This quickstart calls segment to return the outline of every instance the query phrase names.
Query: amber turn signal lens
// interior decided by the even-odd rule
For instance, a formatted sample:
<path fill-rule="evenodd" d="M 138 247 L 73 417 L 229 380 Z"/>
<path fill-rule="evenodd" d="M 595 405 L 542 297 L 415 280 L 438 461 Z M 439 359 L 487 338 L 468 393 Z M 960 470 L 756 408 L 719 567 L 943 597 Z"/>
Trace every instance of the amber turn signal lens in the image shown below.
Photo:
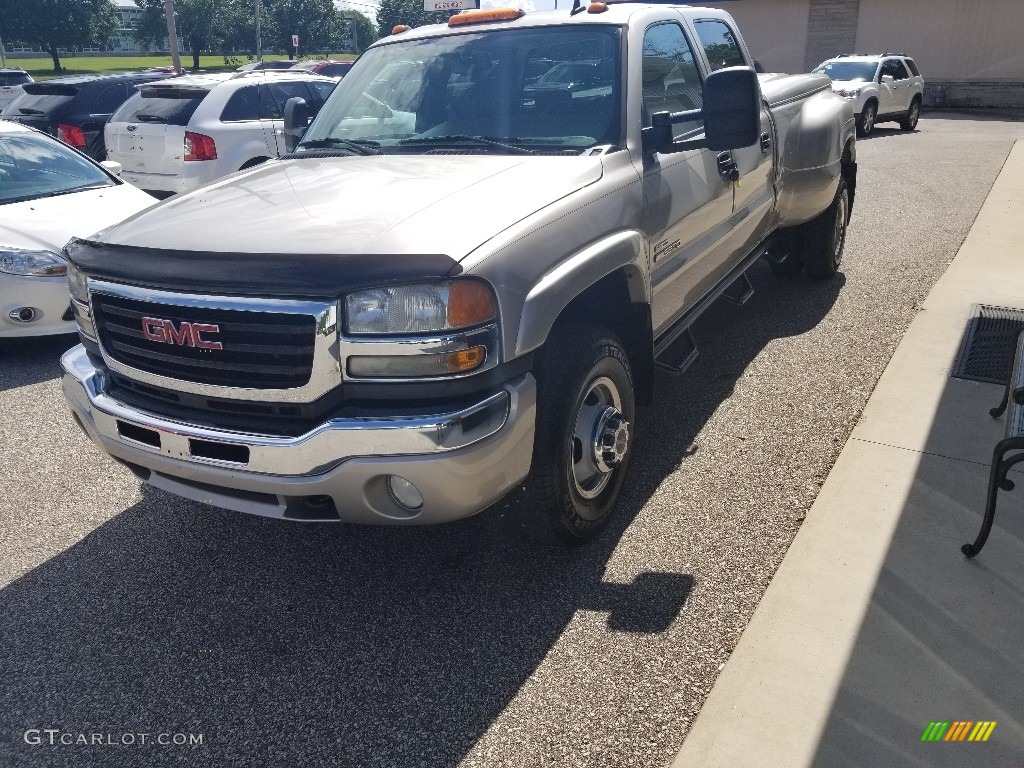
<path fill-rule="evenodd" d="M 492 293 L 483 283 L 473 280 L 460 280 L 451 282 L 447 310 L 447 320 L 450 328 L 459 328 L 472 326 L 491 320 L 496 316 L 496 312 Z"/>
<path fill-rule="evenodd" d="M 465 350 L 461 350 L 457 352 L 448 353 L 447 358 L 448 370 L 452 373 L 458 373 L 470 371 L 475 369 L 482 365 L 486 356 L 486 349 L 482 346 L 477 346 Z"/>

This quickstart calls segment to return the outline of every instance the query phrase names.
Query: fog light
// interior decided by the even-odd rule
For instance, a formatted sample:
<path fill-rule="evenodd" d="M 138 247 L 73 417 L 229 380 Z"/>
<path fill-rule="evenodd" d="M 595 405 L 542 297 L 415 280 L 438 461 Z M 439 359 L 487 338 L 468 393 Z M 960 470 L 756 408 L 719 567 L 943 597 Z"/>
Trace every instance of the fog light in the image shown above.
<path fill-rule="evenodd" d="M 16 323 L 29 323 L 35 320 L 37 316 L 37 309 L 30 307 L 22 307 L 11 311 L 9 314 L 9 318 Z"/>
<path fill-rule="evenodd" d="M 423 497 L 415 485 L 409 481 L 399 476 L 389 475 L 387 484 L 389 492 L 395 502 L 407 510 L 413 511 L 421 509 L 423 505 Z"/>

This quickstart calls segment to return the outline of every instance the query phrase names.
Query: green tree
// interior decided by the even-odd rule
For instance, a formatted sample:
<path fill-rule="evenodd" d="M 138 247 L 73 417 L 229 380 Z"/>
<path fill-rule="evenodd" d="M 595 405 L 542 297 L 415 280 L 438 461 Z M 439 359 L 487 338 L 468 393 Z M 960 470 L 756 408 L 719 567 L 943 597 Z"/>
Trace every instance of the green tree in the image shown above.
<path fill-rule="evenodd" d="M 54 72 L 63 71 L 57 49 L 76 49 L 90 44 L 105 43 L 115 32 L 118 27 L 116 9 L 111 0 L 0 0 L 0 18 L 3 22 L 3 32 L 9 39 L 40 47 L 51 54 Z"/>
<path fill-rule="evenodd" d="M 416 27 L 431 24 L 445 23 L 456 12 L 437 12 L 424 10 L 422 0 L 381 0 L 377 13 L 377 22 L 381 35 L 389 35 L 394 26 L 401 24 Z"/>
<path fill-rule="evenodd" d="M 337 13 L 332 0 L 262 0 L 265 13 L 265 28 L 264 37 L 272 46 L 291 52 L 291 35 L 298 35 L 300 40 L 300 50 L 314 52 L 325 52 L 331 47 L 332 37 L 337 29 Z"/>
<path fill-rule="evenodd" d="M 176 30 L 180 47 L 191 53 L 193 60 L 193 69 L 199 69 L 199 56 L 202 51 L 218 49 L 230 38 L 236 35 L 238 26 L 245 22 L 241 4 L 235 0 L 175 0 L 174 6 Z M 139 27 L 135 32 L 135 39 L 146 45 L 162 44 L 167 34 L 166 17 L 164 11 L 164 0 L 137 0 L 143 12 Z"/>
<path fill-rule="evenodd" d="M 350 36 L 347 34 L 349 25 L 354 26 L 354 35 L 352 35 L 353 52 L 359 54 L 379 38 L 378 30 L 375 24 L 366 16 L 358 11 L 345 9 L 347 10 L 339 10 L 337 16 L 339 29 L 334 39 L 340 42 Z"/>

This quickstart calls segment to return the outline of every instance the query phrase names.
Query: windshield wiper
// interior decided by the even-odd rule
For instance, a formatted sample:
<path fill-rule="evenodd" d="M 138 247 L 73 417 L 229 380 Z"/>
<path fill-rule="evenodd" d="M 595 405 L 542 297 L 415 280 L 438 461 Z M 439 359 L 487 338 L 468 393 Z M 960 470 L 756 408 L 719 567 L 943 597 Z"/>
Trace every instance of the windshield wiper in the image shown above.
<path fill-rule="evenodd" d="M 134 120 L 140 122 L 166 123 L 169 119 L 165 116 L 148 114 L 136 114 Z"/>
<path fill-rule="evenodd" d="M 494 137 L 463 135 L 447 135 L 443 136 L 417 137 L 400 140 L 398 143 L 402 145 L 431 144 L 447 144 L 463 142 L 475 143 L 480 145 L 493 146 L 504 149 L 511 152 L 523 154 L 537 154 L 536 151 L 507 142 L 519 142 L 523 139 L 515 138 L 507 138 L 499 139 Z"/>
<path fill-rule="evenodd" d="M 333 137 L 305 142 L 300 142 L 296 148 L 296 153 L 301 153 L 301 149 L 319 149 L 341 147 L 351 150 L 360 155 L 382 155 L 378 142 L 367 140 L 357 140 Z"/>
<path fill-rule="evenodd" d="M 41 110 L 29 108 L 18 108 L 18 110 L 21 114 L 30 115 L 39 115 L 46 114 Z"/>

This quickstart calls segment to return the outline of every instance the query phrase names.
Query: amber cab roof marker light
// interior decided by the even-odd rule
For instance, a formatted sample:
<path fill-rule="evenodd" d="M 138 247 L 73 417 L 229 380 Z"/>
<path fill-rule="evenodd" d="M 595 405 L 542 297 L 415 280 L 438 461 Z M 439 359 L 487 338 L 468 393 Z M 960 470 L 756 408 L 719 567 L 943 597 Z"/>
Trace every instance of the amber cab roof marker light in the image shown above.
<path fill-rule="evenodd" d="M 525 12 L 517 8 L 502 8 L 500 9 L 478 10 L 466 11 L 452 16 L 448 21 L 449 27 L 453 27 L 467 24 L 482 23 L 496 21 L 510 21 L 515 20 L 523 16 Z"/>
<path fill-rule="evenodd" d="M 408 25 L 400 24 L 394 26 L 391 32 L 392 36 L 409 30 L 410 28 Z"/>
<path fill-rule="evenodd" d="M 588 5 L 587 10 L 588 14 L 598 14 L 608 11 L 608 5 L 602 2 L 593 2 Z"/>

